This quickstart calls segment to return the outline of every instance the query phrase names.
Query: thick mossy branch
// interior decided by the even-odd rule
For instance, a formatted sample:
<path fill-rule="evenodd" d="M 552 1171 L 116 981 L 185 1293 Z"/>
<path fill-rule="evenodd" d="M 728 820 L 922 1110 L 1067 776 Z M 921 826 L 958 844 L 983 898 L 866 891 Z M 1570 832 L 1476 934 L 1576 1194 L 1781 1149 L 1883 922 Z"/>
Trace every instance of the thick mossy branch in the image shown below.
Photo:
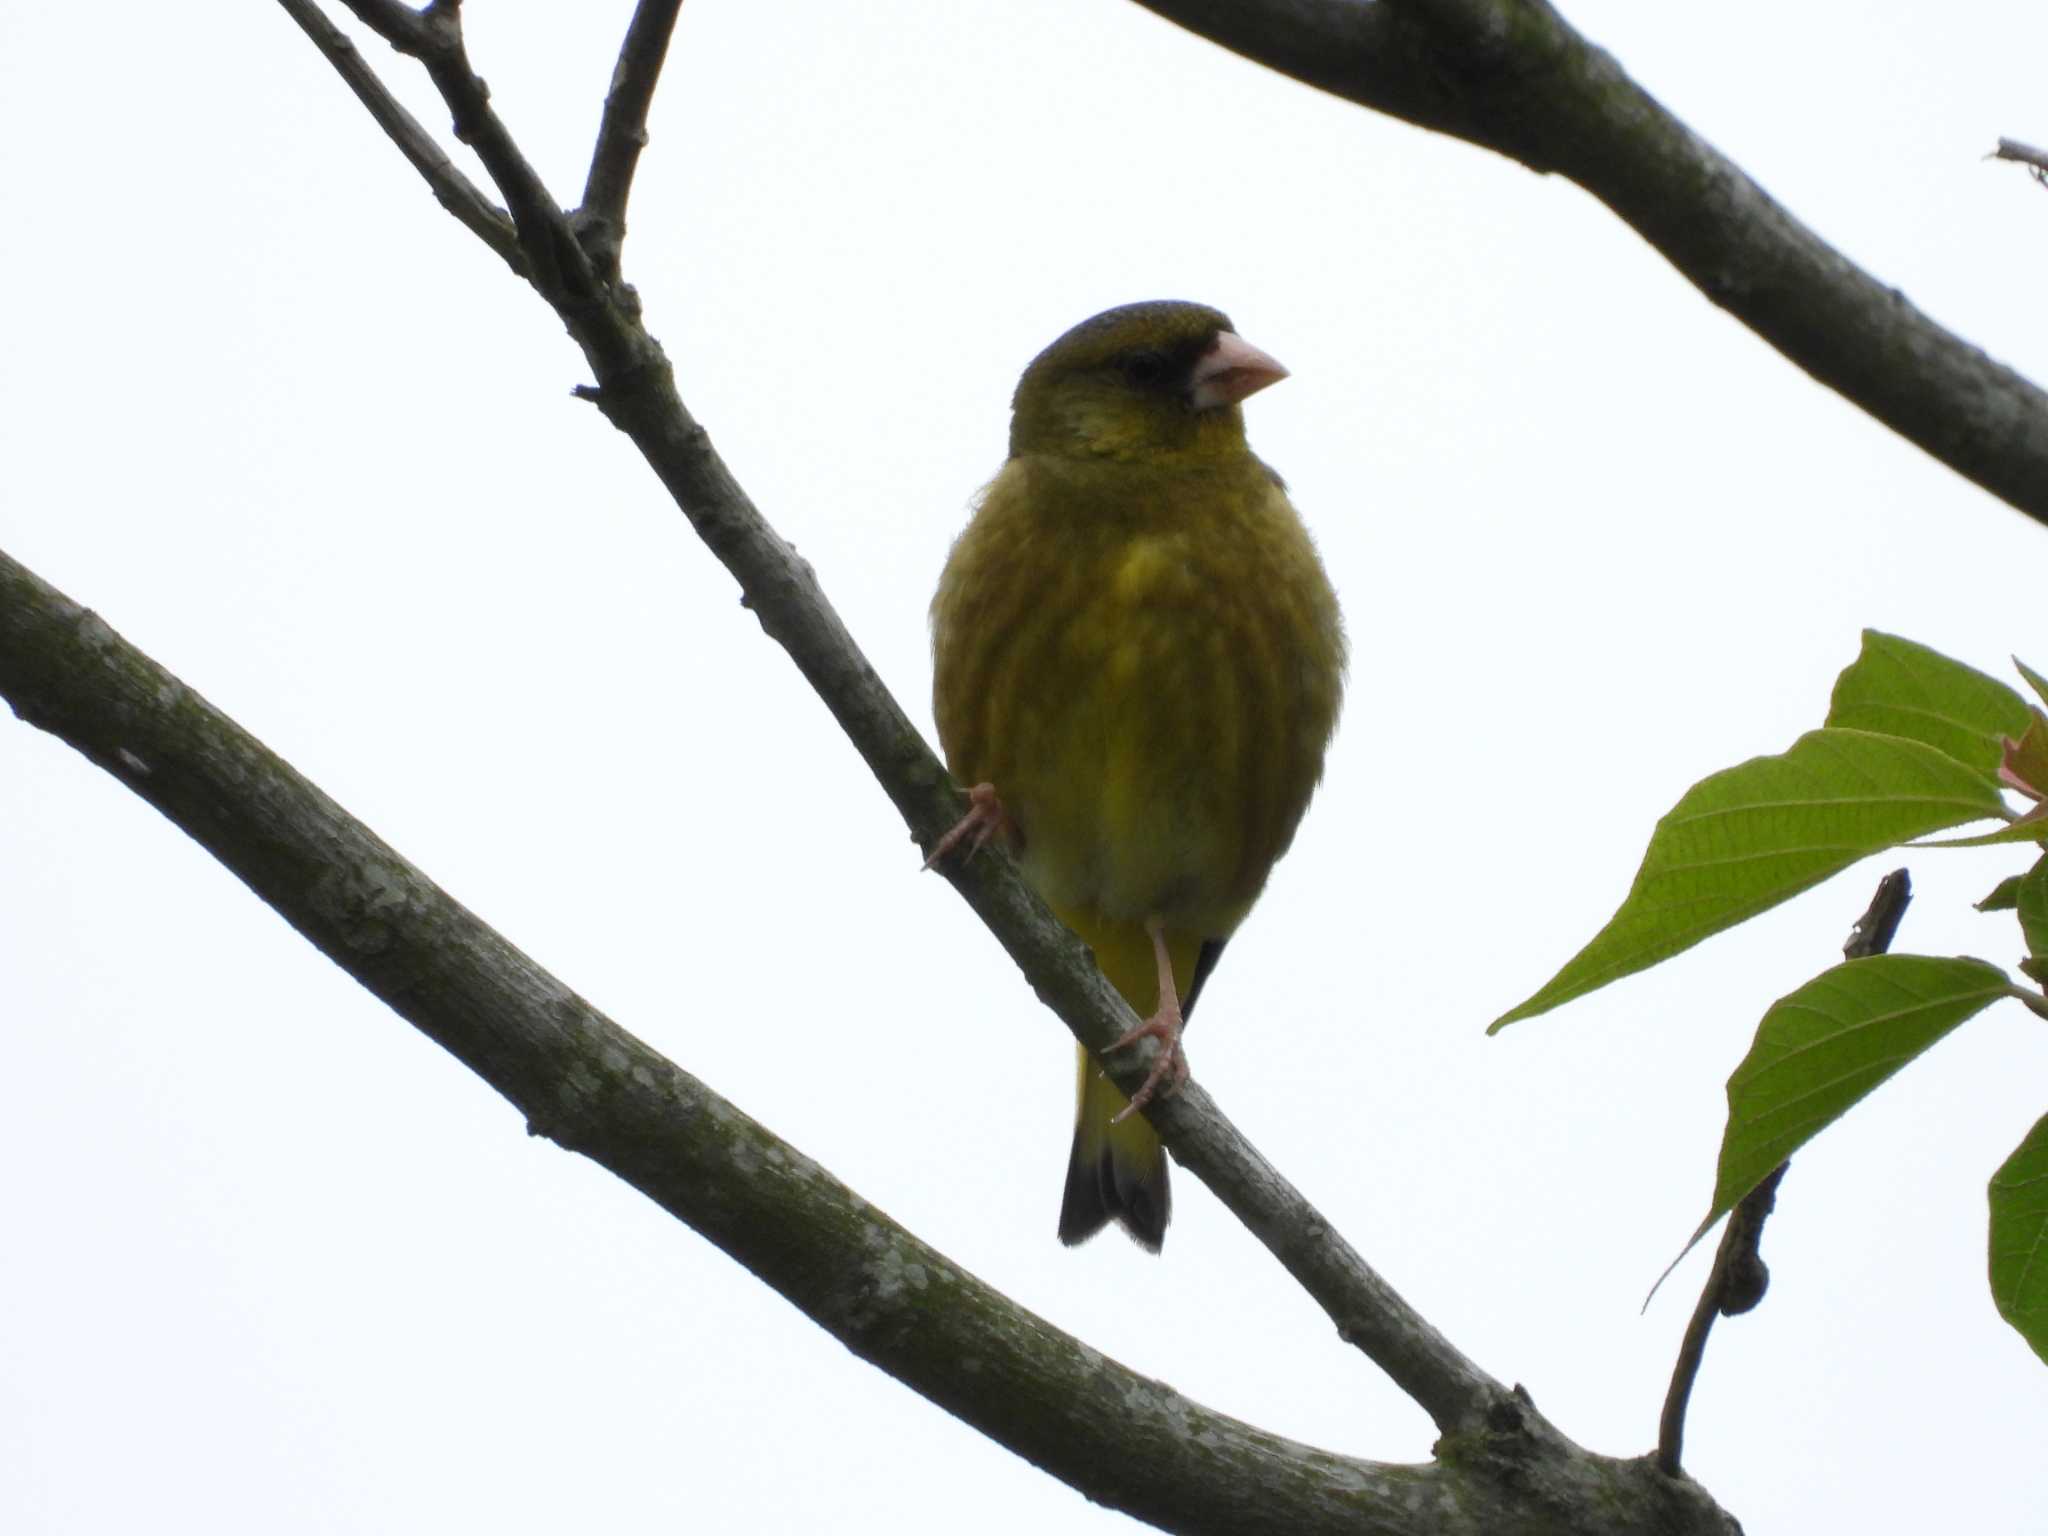
<path fill-rule="evenodd" d="M 1900 294 L 1855 266 L 1791 215 L 1738 167 L 1684 125 L 1541 0 L 1140 0 L 1146 8 L 1251 59 L 1355 103 L 1499 152 L 1539 171 L 1563 174 L 1606 204 L 1705 294 L 1800 367 L 1945 464 L 2036 520 L 2048 522 L 2048 395 L 1931 320 Z"/>
<path fill-rule="evenodd" d="M 1732 1532 L 1735 1526 L 1691 1484 L 1662 1477 L 1644 1462 L 1615 1462 L 1578 1452 L 1532 1416 L 1494 1414 L 1467 1435 L 1487 1453 L 1417 1468 L 1356 1461 L 1287 1441 L 1211 1411 L 1105 1358 L 995 1292 L 875 1210 L 820 1167 L 609 1020 L 482 922 L 230 719 L 79 606 L 0 554 L 0 692 L 23 719 L 67 741 L 194 837 L 325 954 L 513 1102 L 531 1128 L 607 1167 L 730 1254 L 857 1353 L 1094 1499 L 1171 1530 L 1195 1532 Z"/>

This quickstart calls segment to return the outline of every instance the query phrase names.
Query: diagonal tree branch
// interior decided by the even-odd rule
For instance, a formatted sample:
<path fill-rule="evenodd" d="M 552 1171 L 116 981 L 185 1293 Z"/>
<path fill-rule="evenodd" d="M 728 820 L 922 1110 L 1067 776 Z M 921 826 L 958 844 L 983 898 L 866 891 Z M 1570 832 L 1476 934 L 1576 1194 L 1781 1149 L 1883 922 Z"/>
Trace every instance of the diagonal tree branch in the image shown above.
<path fill-rule="evenodd" d="M 1959 473 L 2038 521 L 2048 522 L 2048 394 L 1933 321 L 1829 246 L 1635 83 L 1609 55 L 1589 43 L 1544 0 L 1136 0 L 1146 8 L 1222 46 L 1344 99 L 1496 151 L 1539 171 L 1561 173 L 1606 204 L 1705 294 L 1809 374 Z"/>
<path fill-rule="evenodd" d="M 452 161 L 423 126 L 391 95 L 359 52 L 352 40 L 329 20 L 312 0 L 279 0 L 285 10 L 320 49 L 376 121 L 425 180 L 441 206 L 523 276 L 514 227 L 506 213 L 487 198 Z"/>
<path fill-rule="evenodd" d="M 639 157 L 648 142 L 647 118 L 682 0 L 640 0 L 629 23 L 605 102 L 576 224 L 593 251 L 599 268 L 611 282 L 618 279 L 622 244 L 626 233 L 626 207 Z"/>
<path fill-rule="evenodd" d="M 502 1093 L 539 1133 L 607 1167 L 738 1260 L 863 1358 L 1096 1500 L 1176 1531 L 1232 1533 L 1528 1533 L 1532 1536 L 1734 1535 L 1738 1527 L 1694 1484 L 1658 1473 L 1647 1458 L 1620 1462 L 1587 1454 L 1557 1436 L 1516 1396 L 1460 1437 L 1459 1453 L 1422 1468 L 1367 1462 L 1308 1448 L 1215 1413 L 1109 1360 L 1011 1302 L 875 1210 L 813 1162 L 608 1019 L 479 920 L 226 716 L 88 612 L 0 554 L 0 692 L 24 720 L 60 737 L 188 832 L 336 963 Z"/>
<path fill-rule="evenodd" d="M 635 444 L 705 543 L 741 583 L 744 599 L 813 686 L 925 846 L 959 817 L 961 794 L 847 632 L 809 567 L 760 515 L 680 400 L 666 354 L 640 324 L 638 305 L 624 284 L 586 287 L 554 269 L 532 279 L 582 347 L 598 383 L 578 390 Z M 1381 1367 L 1448 1434 L 1475 1431 L 1499 1408 L 1507 1392 L 1431 1327 L 1233 1127 L 1206 1094 L 1193 1086 L 1149 1113 L 1178 1161 L 1209 1186 L 1331 1316 L 1341 1335 Z M 991 857 L 948 874 L 1026 974 L 1040 997 L 1091 1050 L 1101 1052 L 1136 1021 L 1079 940 L 1058 923 L 1005 859 Z M 423 59 L 460 124 L 469 122 L 485 161 L 512 206 L 528 257 L 553 251 L 590 268 L 560 209 L 526 183 L 526 162 L 493 112 L 461 46 L 459 11 L 442 2 L 421 11 L 347 0 L 371 24 Z M 1150 1065 L 1150 1052 L 1119 1055 L 1111 1072 L 1130 1092 Z"/>

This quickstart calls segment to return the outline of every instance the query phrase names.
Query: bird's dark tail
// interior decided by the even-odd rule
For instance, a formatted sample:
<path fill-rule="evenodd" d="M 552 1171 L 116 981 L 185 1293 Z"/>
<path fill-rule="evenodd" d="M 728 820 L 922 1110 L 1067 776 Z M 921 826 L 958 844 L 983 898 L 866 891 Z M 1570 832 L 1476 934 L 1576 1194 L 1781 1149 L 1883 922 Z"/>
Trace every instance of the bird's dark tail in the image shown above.
<path fill-rule="evenodd" d="M 1166 1151 L 1146 1119 L 1135 1115 L 1118 1126 L 1110 1123 L 1129 1101 L 1082 1049 L 1079 1054 L 1079 1103 L 1058 1230 L 1061 1241 L 1070 1247 L 1083 1243 L 1114 1219 L 1142 1247 L 1155 1254 L 1161 1250 L 1171 1207 Z M 1219 938 L 1202 940 L 1181 1005 L 1183 1020 L 1188 1019 L 1227 942 Z"/>
<path fill-rule="evenodd" d="M 1060 1240 L 1071 1247 L 1088 1239 L 1114 1219 L 1147 1251 L 1160 1252 L 1170 1213 L 1170 1191 L 1165 1150 L 1149 1123 L 1139 1115 L 1112 1126 L 1111 1121 L 1129 1101 L 1082 1049 L 1079 1105 L 1058 1229 Z"/>

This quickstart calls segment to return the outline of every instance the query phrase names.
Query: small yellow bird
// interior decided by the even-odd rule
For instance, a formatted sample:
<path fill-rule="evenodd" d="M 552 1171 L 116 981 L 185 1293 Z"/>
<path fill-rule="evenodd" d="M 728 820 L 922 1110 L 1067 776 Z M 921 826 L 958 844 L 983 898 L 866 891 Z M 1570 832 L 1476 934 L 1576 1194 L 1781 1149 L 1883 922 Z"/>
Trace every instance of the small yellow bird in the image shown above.
<path fill-rule="evenodd" d="M 1287 375 L 1285 368 L 1238 336 L 1222 312 L 1186 302 L 1149 302 L 1113 309 L 1075 326 L 1031 362 L 1014 393 L 1009 456 L 951 551 L 932 604 L 935 716 L 950 772 L 972 788 L 971 811 L 932 855 L 1002 837 L 1033 887 L 1091 948 L 1108 979 L 1147 1021 L 1116 1046 L 1154 1036 L 1163 1047 L 1147 1081 L 1130 1102 L 1081 1050 L 1079 1106 L 1058 1232 L 1077 1245 L 1114 1219 L 1144 1248 L 1159 1251 L 1171 1209 L 1164 1149 L 1148 1122 L 1131 1112 L 1188 1076 L 1178 1037 L 1206 977 L 1292 839 L 1318 780 L 1340 708 L 1346 652 L 1338 604 L 1312 543 L 1276 474 L 1249 451 L 1239 402 Z"/>

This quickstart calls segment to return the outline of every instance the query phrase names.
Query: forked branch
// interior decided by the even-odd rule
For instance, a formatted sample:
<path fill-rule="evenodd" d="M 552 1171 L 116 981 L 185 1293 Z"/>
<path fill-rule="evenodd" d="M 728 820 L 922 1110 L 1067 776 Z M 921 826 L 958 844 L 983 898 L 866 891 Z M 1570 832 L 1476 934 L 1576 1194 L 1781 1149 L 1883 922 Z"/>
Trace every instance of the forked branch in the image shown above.
<path fill-rule="evenodd" d="M 322 52 L 375 120 L 424 179 L 444 208 L 518 272 L 522 271 L 515 232 L 509 216 L 478 189 L 425 129 L 380 81 L 351 40 L 310 0 L 279 0 L 285 10 Z"/>

